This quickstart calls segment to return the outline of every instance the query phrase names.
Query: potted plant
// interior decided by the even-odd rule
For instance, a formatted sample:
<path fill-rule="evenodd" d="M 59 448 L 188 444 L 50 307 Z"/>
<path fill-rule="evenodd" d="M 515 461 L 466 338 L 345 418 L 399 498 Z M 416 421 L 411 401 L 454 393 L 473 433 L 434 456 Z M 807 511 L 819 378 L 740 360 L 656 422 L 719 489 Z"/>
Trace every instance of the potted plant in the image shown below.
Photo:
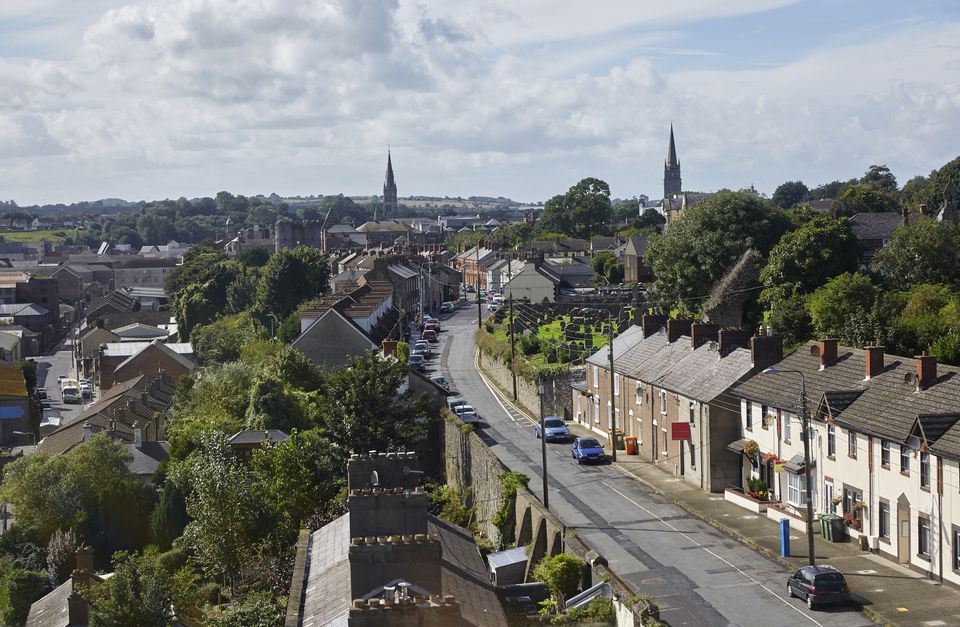
<path fill-rule="evenodd" d="M 749 458 L 753 459 L 759 454 L 760 450 L 759 446 L 757 442 L 753 440 L 750 440 L 745 443 L 743 450 L 743 453 Z"/>
<path fill-rule="evenodd" d="M 747 482 L 747 492 L 749 496 L 759 501 L 767 501 L 769 497 L 769 491 L 766 482 L 757 478 L 750 478 Z"/>

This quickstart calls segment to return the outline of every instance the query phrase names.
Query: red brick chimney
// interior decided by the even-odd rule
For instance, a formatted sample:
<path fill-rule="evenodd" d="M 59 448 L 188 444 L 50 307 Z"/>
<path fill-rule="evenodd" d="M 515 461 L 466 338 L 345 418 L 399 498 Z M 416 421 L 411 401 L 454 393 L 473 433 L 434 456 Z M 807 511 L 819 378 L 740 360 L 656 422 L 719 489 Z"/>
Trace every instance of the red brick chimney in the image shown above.
<path fill-rule="evenodd" d="M 694 350 L 708 341 L 718 341 L 719 325 L 712 323 L 694 322 L 690 328 L 691 344 Z"/>
<path fill-rule="evenodd" d="M 865 380 L 869 380 L 873 377 L 880 373 L 884 366 L 884 346 L 869 346 L 865 348 Z"/>
<path fill-rule="evenodd" d="M 646 314 L 641 317 L 641 323 L 644 338 L 650 337 L 652 335 L 658 333 L 660 328 L 666 326 L 667 321 L 668 319 L 666 315 L 658 314 Z"/>
<path fill-rule="evenodd" d="M 745 329 L 721 329 L 718 334 L 719 338 L 719 353 L 722 358 L 737 348 L 744 348 L 750 345 L 750 332 Z"/>
<path fill-rule="evenodd" d="M 398 342 L 389 340 L 384 340 L 382 343 L 382 351 L 385 357 L 394 354 L 396 350 Z"/>
<path fill-rule="evenodd" d="M 838 352 L 838 340 L 830 338 L 820 340 L 819 344 L 820 368 L 823 369 L 836 361 Z"/>
<path fill-rule="evenodd" d="M 691 325 L 691 321 L 688 319 L 671 319 L 667 321 L 667 331 L 668 341 L 672 343 L 682 336 L 690 333 Z"/>
<path fill-rule="evenodd" d="M 936 357 L 927 355 L 925 350 L 922 355 L 916 357 L 916 371 L 918 382 L 917 384 L 918 390 L 924 390 L 934 383 L 937 377 L 937 366 Z"/>
<path fill-rule="evenodd" d="M 752 362 L 754 368 L 761 369 L 769 367 L 783 359 L 783 345 L 782 338 L 778 336 L 753 336 L 750 342 Z"/>

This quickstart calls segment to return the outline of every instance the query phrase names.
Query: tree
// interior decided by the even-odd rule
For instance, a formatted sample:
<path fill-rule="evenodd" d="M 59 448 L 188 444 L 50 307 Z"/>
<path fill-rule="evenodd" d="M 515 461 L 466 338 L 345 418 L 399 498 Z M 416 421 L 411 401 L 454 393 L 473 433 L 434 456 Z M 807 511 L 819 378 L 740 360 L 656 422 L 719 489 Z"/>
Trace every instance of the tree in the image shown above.
<path fill-rule="evenodd" d="M 924 283 L 949 285 L 953 287 L 960 287 L 960 257 L 956 254 L 960 246 L 960 227 L 950 222 L 930 219 L 921 219 L 914 223 L 897 228 L 888 246 L 878 251 L 872 262 L 872 267 L 883 279 L 886 284 L 897 289 L 907 289 L 913 285 Z"/>
<path fill-rule="evenodd" d="M 829 199 L 836 199 L 846 188 L 859 183 L 858 179 L 854 178 L 844 182 L 837 180 L 829 183 L 823 184 L 811 190 L 810 195 L 813 200 Z"/>
<path fill-rule="evenodd" d="M 895 195 L 873 185 L 860 183 L 847 188 L 834 201 L 832 209 L 835 216 L 845 216 L 850 217 L 858 213 L 899 212 L 899 203 Z"/>
<path fill-rule="evenodd" d="M 224 611 L 222 615 L 208 615 L 206 623 L 209 627 L 281 627 L 284 623 L 284 608 L 271 596 L 264 592 L 256 592 L 246 596 L 241 603 L 231 606 Z"/>
<path fill-rule="evenodd" d="M 26 622 L 31 604 L 38 600 L 50 591 L 49 583 L 45 572 L 27 570 L 20 568 L 7 568 L 0 560 L 0 601 L 7 601 L 0 604 L 0 624 L 7 625 L 21 625 Z"/>
<path fill-rule="evenodd" d="M 211 432 L 202 436 L 199 448 L 185 461 L 177 465 L 171 475 L 186 493 L 186 509 L 191 519 L 174 545 L 188 550 L 194 562 L 209 576 L 220 578 L 232 589 L 239 581 L 241 566 L 250 555 L 251 538 L 255 535 L 254 524 L 259 505 L 249 487 L 250 476 L 247 470 L 232 453 L 226 443 L 226 436 L 221 432 Z"/>
<path fill-rule="evenodd" d="M 806 185 L 800 181 L 787 181 L 776 188 L 771 199 L 774 205 L 783 209 L 788 209 L 805 201 L 809 196 L 809 191 Z"/>
<path fill-rule="evenodd" d="M 38 367 L 35 361 L 28 359 L 20 359 L 15 362 L 14 366 L 21 370 L 28 391 L 32 392 L 36 389 L 37 383 L 37 377 Z"/>
<path fill-rule="evenodd" d="M 565 194 L 552 197 L 544 205 L 544 211 L 538 226 L 540 232 L 559 232 L 569 237 L 586 238 L 603 233 L 605 225 L 610 222 L 613 216 L 610 200 L 610 191 L 607 182 L 594 178 L 585 178 L 568 190 Z"/>
<path fill-rule="evenodd" d="M 872 283 L 868 276 L 857 273 L 845 273 L 831 279 L 809 297 L 807 304 L 815 332 L 821 337 L 837 338 L 843 343 L 853 345 L 862 345 L 868 338 L 863 337 L 865 327 L 870 320 L 870 314 L 878 294 L 878 289 Z"/>
<path fill-rule="evenodd" d="M 326 291 L 330 275 L 328 257 L 318 250 L 302 246 L 292 249 L 283 249 L 272 255 L 263 269 L 258 289 L 256 309 L 265 317 L 275 316 L 277 320 L 282 320 L 294 312 L 300 304 Z"/>
<path fill-rule="evenodd" d="M 392 449 L 412 446 L 425 433 L 428 426 L 429 405 L 424 397 L 416 397 L 409 391 L 397 393 L 408 379 L 408 367 L 404 363 L 381 359 L 373 351 L 367 351 L 363 356 L 352 358 L 345 367 L 330 373 L 318 400 L 319 419 L 329 439 L 338 443 L 344 452 Z"/>
<path fill-rule="evenodd" d="M 197 325 L 191 330 L 190 339 L 198 360 L 201 364 L 222 363 L 239 360 L 243 345 L 249 341 L 260 339 L 264 339 L 266 334 L 248 312 L 231 316 L 222 317 L 208 324 Z"/>
<path fill-rule="evenodd" d="M 270 255 L 269 251 L 265 248 L 261 246 L 253 246 L 240 251 L 239 258 L 242 263 L 250 267 L 258 268 L 264 266 L 269 259 Z"/>
<path fill-rule="evenodd" d="M 565 601 L 576 594 L 580 585 L 586 565 L 584 560 L 568 553 L 559 553 L 559 554 L 543 558 L 534 569 L 533 578 L 537 581 L 543 582 L 553 596 L 558 607 L 564 607 Z"/>
<path fill-rule="evenodd" d="M 896 193 L 898 189 L 896 178 L 887 166 L 883 165 L 871 165 L 868 169 L 864 176 L 860 179 L 861 183 L 871 185 L 883 191 L 890 193 Z"/>
<path fill-rule="evenodd" d="M 770 252 L 767 265 L 761 270 L 760 280 L 766 286 L 759 299 L 771 306 L 793 296 L 809 294 L 834 276 L 847 272 L 856 271 L 859 261 L 859 244 L 847 218 L 837 219 L 818 216 L 797 230 L 786 233 Z"/>
<path fill-rule="evenodd" d="M 113 556 L 113 575 L 104 582 L 94 585 L 83 593 L 92 606 L 89 623 L 90 627 L 133 627 L 143 625 L 168 625 L 174 617 L 171 609 L 173 600 L 171 576 L 162 566 L 154 550 L 139 556 L 121 551 Z"/>
<path fill-rule="evenodd" d="M 748 249 L 753 248 L 766 255 L 788 227 L 789 221 L 781 211 L 772 208 L 762 200 L 749 194 L 724 191 L 703 202 L 685 210 L 681 216 L 662 236 L 652 238 L 646 258 L 656 277 L 656 290 L 663 305 L 672 306 L 680 300 L 707 295 L 713 286 Z M 697 299 L 692 306 L 697 307 L 702 301 Z"/>
<path fill-rule="evenodd" d="M 69 578 L 75 563 L 75 557 L 79 544 L 77 536 L 69 529 L 65 531 L 58 529 L 53 533 L 47 547 L 47 572 L 52 587 L 58 586 Z"/>

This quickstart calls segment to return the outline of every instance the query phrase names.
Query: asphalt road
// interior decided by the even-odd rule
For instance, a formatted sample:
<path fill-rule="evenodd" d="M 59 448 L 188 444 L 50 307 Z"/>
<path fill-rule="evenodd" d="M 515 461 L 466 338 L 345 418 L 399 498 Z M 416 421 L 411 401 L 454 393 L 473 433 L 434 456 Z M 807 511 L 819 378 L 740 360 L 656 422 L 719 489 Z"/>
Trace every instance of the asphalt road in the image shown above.
<path fill-rule="evenodd" d="M 797 599 L 788 599 L 785 591 L 787 572 L 779 565 L 759 555 L 653 492 L 641 483 L 609 466 L 579 466 L 571 459 L 569 444 L 549 444 L 548 461 L 551 509 L 588 544 L 607 558 L 612 569 L 642 592 L 653 594 L 660 604 L 662 619 L 672 625 L 741 625 L 750 626 L 835 625 L 852 626 L 873 624 L 853 607 L 834 607 L 811 611 Z M 535 437 L 531 420 L 501 401 L 476 370 L 473 336 L 477 328 L 477 307 L 464 306 L 442 321 L 441 357 L 430 365 L 431 375 L 443 374 L 469 403 L 475 407 L 481 419 L 480 434 L 509 468 L 529 474 L 531 490 L 541 497 L 540 441 Z"/>
<path fill-rule="evenodd" d="M 57 345 L 54 350 L 45 355 L 33 358 L 38 365 L 38 386 L 46 389 L 51 408 L 60 412 L 62 419 L 62 424 L 67 424 L 81 412 L 85 405 L 63 403 L 58 384 L 58 376 L 63 375 L 69 378 L 76 378 L 76 373 L 72 366 L 72 339 L 68 337 Z M 88 398 L 84 403 L 88 404 L 92 401 Z"/>

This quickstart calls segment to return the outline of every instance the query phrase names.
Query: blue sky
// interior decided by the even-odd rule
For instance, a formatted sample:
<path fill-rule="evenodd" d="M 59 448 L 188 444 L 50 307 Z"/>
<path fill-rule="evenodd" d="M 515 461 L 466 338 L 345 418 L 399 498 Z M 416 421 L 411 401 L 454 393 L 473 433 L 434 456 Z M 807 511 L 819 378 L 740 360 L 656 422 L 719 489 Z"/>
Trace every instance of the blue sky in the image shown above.
<path fill-rule="evenodd" d="M 608 180 L 615 196 L 659 195 L 668 126 L 675 123 L 685 189 L 703 190 L 754 185 L 767 194 L 785 180 L 802 179 L 810 185 L 860 175 L 871 163 L 887 163 L 902 182 L 956 157 L 960 143 L 960 3 L 939 1 L 787 0 L 677 0 L 673 3 L 627 0 L 560 3 L 550 0 L 67 0 L 34 0 L 0 5 L 0 193 L 23 204 L 114 197 L 141 199 L 214 194 L 221 189 L 247 194 L 376 193 L 382 181 L 386 145 L 392 145 L 400 195 L 504 195 L 527 201 L 542 200 L 591 175 Z"/>

